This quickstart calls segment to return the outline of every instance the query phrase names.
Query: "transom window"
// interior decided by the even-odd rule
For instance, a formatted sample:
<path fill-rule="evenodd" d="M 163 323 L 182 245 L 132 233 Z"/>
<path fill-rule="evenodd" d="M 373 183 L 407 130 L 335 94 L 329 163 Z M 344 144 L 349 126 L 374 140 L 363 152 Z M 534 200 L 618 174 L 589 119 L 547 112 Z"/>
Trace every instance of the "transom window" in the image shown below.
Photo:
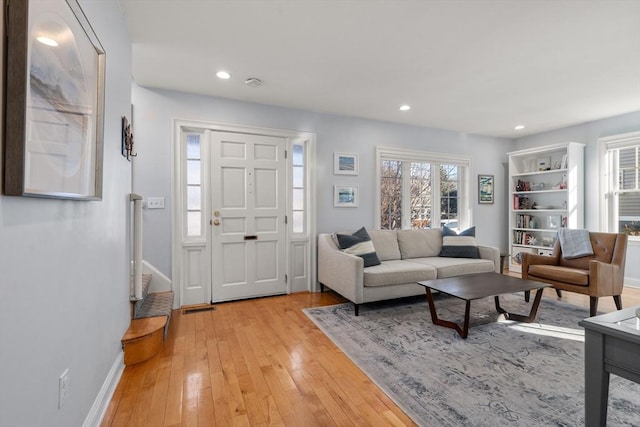
<path fill-rule="evenodd" d="M 461 224 L 467 224 L 470 220 L 466 209 L 469 205 L 467 180 L 470 158 L 433 153 L 409 151 L 390 148 L 376 148 L 378 169 L 377 192 L 379 199 L 378 226 L 382 229 L 421 228 L 438 228 L 445 225 L 453 229 L 459 229 Z"/>

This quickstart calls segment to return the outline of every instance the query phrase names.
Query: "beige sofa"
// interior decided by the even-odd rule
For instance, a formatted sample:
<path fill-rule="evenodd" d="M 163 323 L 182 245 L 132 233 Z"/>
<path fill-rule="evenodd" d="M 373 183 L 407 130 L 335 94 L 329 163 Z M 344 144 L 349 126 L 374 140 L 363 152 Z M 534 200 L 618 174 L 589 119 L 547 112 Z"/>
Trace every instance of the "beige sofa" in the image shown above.
<path fill-rule="evenodd" d="M 415 282 L 475 273 L 500 272 L 499 249 L 492 247 L 478 245 L 480 259 L 438 257 L 442 247 L 442 231 L 438 229 L 412 229 L 410 230 L 367 230 L 370 236 L 381 264 L 364 268 L 364 263 L 361 257 L 345 253 L 339 249 L 332 234 L 320 233 L 318 239 L 318 280 L 322 286 L 328 287 L 354 303 L 355 316 L 359 315 L 359 304 L 416 295 L 425 294 L 425 289 Z"/>

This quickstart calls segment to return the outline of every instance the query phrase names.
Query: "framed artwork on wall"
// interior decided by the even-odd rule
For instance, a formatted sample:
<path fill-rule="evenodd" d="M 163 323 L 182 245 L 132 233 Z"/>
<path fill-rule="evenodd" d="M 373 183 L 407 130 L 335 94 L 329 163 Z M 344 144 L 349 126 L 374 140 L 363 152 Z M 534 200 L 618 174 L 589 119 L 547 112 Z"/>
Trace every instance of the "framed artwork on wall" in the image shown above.
<path fill-rule="evenodd" d="M 359 190 L 358 186 L 350 186 L 334 185 L 334 207 L 358 207 L 359 199 Z"/>
<path fill-rule="evenodd" d="M 478 175 L 478 203 L 483 204 L 494 204 L 494 175 Z"/>
<path fill-rule="evenodd" d="M 23 0 L 9 3 L 6 12 L 8 16 L 6 54 L 7 60 L 5 114 L 4 193 L 8 195 L 83 200 L 99 200 L 102 196 L 104 89 L 105 69 L 105 52 L 77 0 L 51 0 L 45 1 Z"/>
<path fill-rule="evenodd" d="M 334 155 L 334 174 L 345 175 L 358 175 L 358 155 L 353 153 L 340 153 L 336 152 Z"/>

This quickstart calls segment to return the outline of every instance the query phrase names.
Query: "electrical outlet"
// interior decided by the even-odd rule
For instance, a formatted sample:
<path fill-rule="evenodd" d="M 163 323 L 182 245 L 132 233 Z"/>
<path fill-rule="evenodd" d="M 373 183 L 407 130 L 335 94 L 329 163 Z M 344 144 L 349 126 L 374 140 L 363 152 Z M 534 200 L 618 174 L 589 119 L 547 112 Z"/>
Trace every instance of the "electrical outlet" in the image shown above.
<path fill-rule="evenodd" d="M 70 391 L 70 382 L 69 371 L 70 370 L 66 369 L 59 378 L 59 396 L 58 409 L 62 408 L 69 395 Z"/>
<path fill-rule="evenodd" d="M 165 201 L 164 197 L 149 197 L 147 200 L 147 208 L 150 209 L 163 209 L 165 206 Z"/>

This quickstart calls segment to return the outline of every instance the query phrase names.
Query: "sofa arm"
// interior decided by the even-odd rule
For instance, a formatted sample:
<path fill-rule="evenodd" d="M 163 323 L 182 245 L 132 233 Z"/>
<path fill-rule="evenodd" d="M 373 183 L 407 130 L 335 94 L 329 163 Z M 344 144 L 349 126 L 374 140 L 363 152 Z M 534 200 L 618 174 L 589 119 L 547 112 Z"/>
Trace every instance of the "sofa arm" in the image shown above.
<path fill-rule="evenodd" d="M 589 265 L 589 295 L 598 297 L 603 296 L 621 295 L 623 286 L 624 279 L 622 270 L 619 265 L 606 263 L 595 260 L 590 260 Z"/>
<path fill-rule="evenodd" d="M 500 253 L 499 249 L 495 247 L 489 246 L 477 245 L 481 259 L 486 259 L 494 261 L 495 272 L 501 273 L 500 268 Z"/>
<path fill-rule="evenodd" d="M 354 303 L 358 304 L 363 303 L 364 285 L 364 260 L 360 257 L 340 251 L 333 240 L 330 234 L 321 233 L 318 238 L 318 280 L 321 284 L 325 285 Z"/>

